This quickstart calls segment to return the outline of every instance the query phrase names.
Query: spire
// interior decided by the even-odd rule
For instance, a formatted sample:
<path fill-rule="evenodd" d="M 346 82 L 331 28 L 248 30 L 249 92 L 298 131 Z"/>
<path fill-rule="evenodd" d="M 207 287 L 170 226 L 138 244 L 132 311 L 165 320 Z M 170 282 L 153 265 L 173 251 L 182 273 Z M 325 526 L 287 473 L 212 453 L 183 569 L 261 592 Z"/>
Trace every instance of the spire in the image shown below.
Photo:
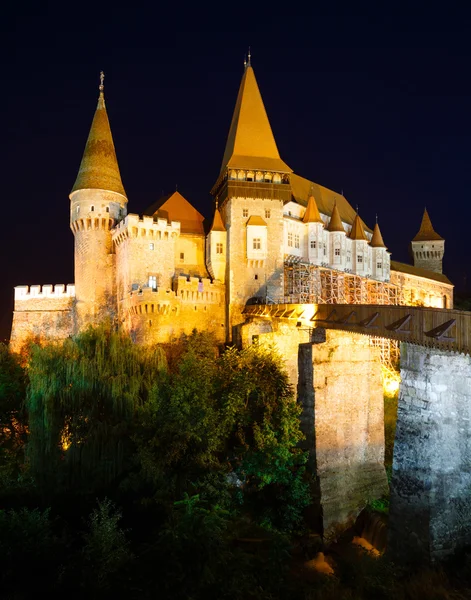
<path fill-rule="evenodd" d="M 303 223 L 323 223 L 322 219 L 319 212 L 319 211 L 311 189 L 311 193 L 309 197 L 307 206 L 306 211 L 303 218 Z"/>
<path fill-rule="evenodd" d="M 440 241 L 444 239 L 439 234 L 435 232 L 428 213 L 427 209 L 425 207 L 424 213 L 419 231 L 412 241 Z"/>
<path fill-rule="evenodd" d="M 361 219 L 357 213 L 353 222 L 349 237 L 353 240 L 361 240 L 368 241 L 364 232 L 363 224 Z"/>
<path fill-rule="evenodd" d="M 226 167 L 232 168 L 269 170 L 284 172 L 292 172 L 289 166 L 281 160 L 252 67 L 250 63 L 251 56 L 249 51 L 248 60 L 245 64 L 245 68 L 240 87 L 227 141 L 221 169 L 222 172 Z"/>
<path fill-rule="evenodd" d="M 83 189 L 100 189 L 119 193 L 126 198 L 126 194 L 123 187 L 106 109 L 104 95 L 104 74 L 102 71 L 100 75 L 99 97 L 97 106 L 76 180 L 71 193 Z"/>
<path fill-rule="evenodd" d="M 330 232 L 345 232 L 340 216 L 339 211 L 337 207 L 337 203 L 335 201 L 330 221 L 327 230 Z"/>
<path fill-rule="evenodd" d="M 374 227 L 372 238 L 370 242 L 370 246 L 374 248 L 381 248 L 381 247 L 386 249 L 380 230 L 377 220 L 376 219 L 376 223 Z"/>
<path fill-rule="evenodd" d="M 210 231 L 221 231 L 225 233 L 226 229 L 222 220 L 221 214 L 220 214 L 217 202 L 216 201 L 216 205 L 212 224 Z"/>

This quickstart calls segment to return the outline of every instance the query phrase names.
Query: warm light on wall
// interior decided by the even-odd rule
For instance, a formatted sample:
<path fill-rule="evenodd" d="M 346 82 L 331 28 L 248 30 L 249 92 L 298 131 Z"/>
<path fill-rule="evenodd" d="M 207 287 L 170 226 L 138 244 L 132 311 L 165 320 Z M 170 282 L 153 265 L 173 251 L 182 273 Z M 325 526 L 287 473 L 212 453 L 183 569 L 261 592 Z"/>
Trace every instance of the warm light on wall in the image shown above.
<path fill-rule="evenodd" d="M 390 396 L 394 396 L 398 392 L 401 380 L 399 372 L 382 365 L 382 372 L 383 390 L 385 395 Z"/>

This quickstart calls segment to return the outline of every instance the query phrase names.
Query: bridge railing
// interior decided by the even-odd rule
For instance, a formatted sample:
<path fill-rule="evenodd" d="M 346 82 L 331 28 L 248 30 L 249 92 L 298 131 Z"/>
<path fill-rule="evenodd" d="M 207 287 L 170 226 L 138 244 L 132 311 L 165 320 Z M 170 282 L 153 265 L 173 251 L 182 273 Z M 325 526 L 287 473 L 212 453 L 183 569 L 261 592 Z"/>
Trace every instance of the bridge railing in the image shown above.
<path fill-rule="evenodd" d="M 471 312 L 446 309 L 404 306 L 360 304 L 356 305 L 336 304 L 299 304 L 281 303 L 279 304 L 258 304 L 246 306 L 244 312 L 247 317 L 278 319 L 288 319 L 301 327 L 337 329 L 417 344 L 424 346 L 440 348 L 451 351 L 471 354 Z"/>

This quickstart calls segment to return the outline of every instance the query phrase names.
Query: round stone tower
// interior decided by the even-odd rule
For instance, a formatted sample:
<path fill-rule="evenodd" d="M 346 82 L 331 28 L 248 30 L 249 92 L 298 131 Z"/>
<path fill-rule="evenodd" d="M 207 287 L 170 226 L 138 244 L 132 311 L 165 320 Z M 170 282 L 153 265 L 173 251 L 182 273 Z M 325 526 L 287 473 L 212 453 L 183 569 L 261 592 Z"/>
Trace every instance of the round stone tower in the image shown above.
<path fill-rule="evenodd" d="M 70 223 L 75 239 L 75 277 L 77 328 L 80 329 L 89 324 L 95 324 L 106 318 L 114 319 L 116 315 L 115 260 L 111 232 L 114 225 L 126 215 L 127 199 L 122 183 L 104 99 L 103 73 L 102 72 L 98 103 L 77 177 L 69 197 L 71 202 Z"/>
<path fill-rule="evenodd" d="M 425 208 L 420 230 L 411 242 L 411 250 L 414 262 L 414 266 L 418 267 L 439 273 L 442 273 L 442 264 L 444 253 L 445 240 L 435 231 L 431 222 L 427 209 Z"/>

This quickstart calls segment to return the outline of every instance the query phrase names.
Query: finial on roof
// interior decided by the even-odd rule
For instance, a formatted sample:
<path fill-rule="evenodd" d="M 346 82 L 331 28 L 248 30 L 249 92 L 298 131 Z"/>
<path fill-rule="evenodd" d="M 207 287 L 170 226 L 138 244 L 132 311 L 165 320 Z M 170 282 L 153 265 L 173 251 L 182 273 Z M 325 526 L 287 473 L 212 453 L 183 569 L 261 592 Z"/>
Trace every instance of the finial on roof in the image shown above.
<path fill-rule="evenodd" d="M 105 76 L 103 71 L 101 71 L 100 74 L 100 83 L 99 87 L 100 95 L 103 95 L 104 91 L 104 80 Z"/>
<path fill-rule="evenodd" d="M 357 203 L 356 205 L 356 211 L 357 215 L 359 211 L 359 207 Z"/>
<path fill-rule="evenodd" d="M 251 50 L 249 45 L 248 51 L 248 55 L 247 66 L 251 66 Z"/>
<path fill-rule="evenodd" d="M 376 225 L 378 222 L 378 215 L 376 212 L 375 219 Z"/>
<path fill-rule="evenodd" d="M 248 67 L 247 66 L 247 57 L 248 56 L 244 55 L 244 68 Z"/>

